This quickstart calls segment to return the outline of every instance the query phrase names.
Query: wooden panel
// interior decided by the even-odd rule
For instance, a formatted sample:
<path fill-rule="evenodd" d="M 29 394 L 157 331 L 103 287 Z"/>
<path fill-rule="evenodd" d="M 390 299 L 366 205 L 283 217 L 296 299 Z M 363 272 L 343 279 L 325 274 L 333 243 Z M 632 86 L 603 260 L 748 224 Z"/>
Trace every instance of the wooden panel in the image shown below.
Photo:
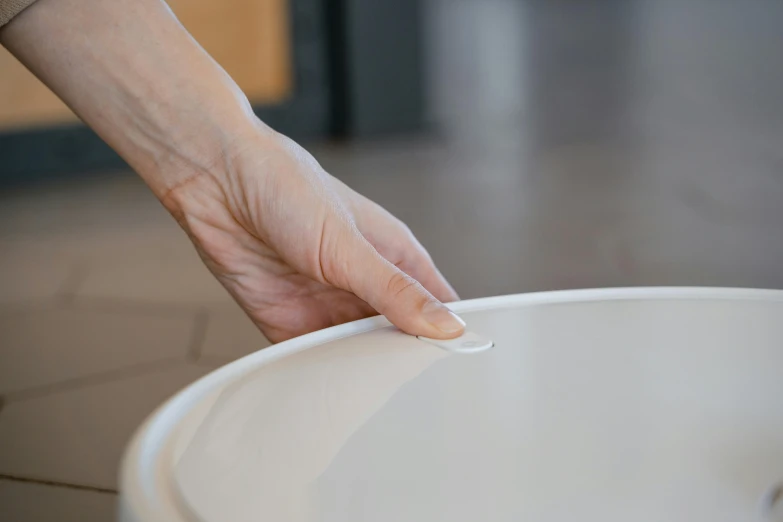
<path fill-rule="evenodd" d="M 169 0 L 169 4 L 180 20 L 196 39 L 226 70 L 237 82 L 251 100 L 258 103 L 272 103 L 282 101 L 291 91 L 291 66 L 288 12 L 288 0 Z"/>
<path fill-rule="evenodd" d="M 185 26 L 201 44 L 232 76 L 254 104 L 273 104 L 283 101 L 292 91 L 292 65 L 288 13 L 288 0 L 170 0 L 169 4 Z M 77 118 L 58 98 L 20 64 L 4 49 L 0 46 L 0 128 L 24 127 L 73 121 Z"/>
<path fill-rule="evenodd" d="M 4 48 L 0 46 L 0 128 L 34 125 L 45 122 L 60 122 L 76 120 L 75 115 L 50 90 L 28 71 Z"/>

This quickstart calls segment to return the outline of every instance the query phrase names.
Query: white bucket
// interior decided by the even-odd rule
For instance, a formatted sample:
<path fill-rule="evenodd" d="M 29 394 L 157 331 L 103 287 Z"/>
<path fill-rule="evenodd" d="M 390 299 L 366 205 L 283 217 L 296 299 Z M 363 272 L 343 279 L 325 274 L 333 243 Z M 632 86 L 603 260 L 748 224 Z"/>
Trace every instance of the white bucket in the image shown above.
<path fill-rule="evenodd" d="M 489 298 L 452 304 L 473 331 L 495 342 L 493 349 L 469 354 L 454 353 L 398 332 L 383 318 L 368 319 L 321 331 L 267 348 L 220 369 L 194 383 L 159 408 L 137 432 L 126 453 L 121 471 L 120 519 L 124 522 L 201 522 L 288 521 L 305 522 L 470 521 L 513 522 L 627 521 L 708 522 L 769 520 L 782 510 L 779 486 L 783 477 L 783 292 L 761 290 L 653 288 L 568 291 Z"/>

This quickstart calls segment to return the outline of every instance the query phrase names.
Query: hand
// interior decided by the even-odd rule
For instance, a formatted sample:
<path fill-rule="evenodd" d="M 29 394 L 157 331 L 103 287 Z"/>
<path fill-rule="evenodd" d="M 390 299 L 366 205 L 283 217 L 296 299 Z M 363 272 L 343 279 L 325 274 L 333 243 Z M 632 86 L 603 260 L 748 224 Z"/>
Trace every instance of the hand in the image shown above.
<path fill-rule="evenodd" d="M 431 259 L 405 226 L 381 208 L 357 194 L 324 172 L 314 159 L 301 148 L 260 123 L 238 86 L 192 39 L 161 0 L 39 1 L 25 10 L 0 31 L 0 41 L 44 81 L 137 171 L 189 234 L 206 264 L 272 342 L 381 312 L 407 333 L 439 338 L 459 336 L 464 324 L 437 300 L 454 300 L 457 296 L 434 267 Z"/>
<path fill-rule="evenodd" d="M 207 266 L 272 342 L 276 342 L 330 326 L 381 313 L 406 332 L 440 338 L 460 335 L 465 324 L 439 302 L 457 300 L 457 295 L 435 267 L 431 259 L 406 226 L 381 207 L 358 194 L 325 172 L 315 160 L 294 142 L 259 125 L 258 131 L 237 141 L 221 163 L 227 166 L 192 175 L 161 198 L 190 236 Z"/>

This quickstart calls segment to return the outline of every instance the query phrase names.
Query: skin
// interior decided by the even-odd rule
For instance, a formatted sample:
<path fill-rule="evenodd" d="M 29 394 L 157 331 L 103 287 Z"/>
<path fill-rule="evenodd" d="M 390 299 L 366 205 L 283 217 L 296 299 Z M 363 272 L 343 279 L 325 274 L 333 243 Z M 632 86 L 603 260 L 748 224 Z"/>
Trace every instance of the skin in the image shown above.
<path fill-rule="evenodd" d="M 406 333 L 444 339 L 461 335 L 465 324 L 441 303 L 456 300 L 457 295 L 436 268 L 428 254 L 405 225 L 383 209 L 326 173 L 314 158 L 294 142 L 269 128 L 255 117 L 248 102 L 235 83 L 192 38 L 160 0 L 39 0 L 0 30 L 0 42 L 45 83 L 134 168 L 190 237 L 203 261 L 266 336 L 273 342 L 380 313 Z"/>

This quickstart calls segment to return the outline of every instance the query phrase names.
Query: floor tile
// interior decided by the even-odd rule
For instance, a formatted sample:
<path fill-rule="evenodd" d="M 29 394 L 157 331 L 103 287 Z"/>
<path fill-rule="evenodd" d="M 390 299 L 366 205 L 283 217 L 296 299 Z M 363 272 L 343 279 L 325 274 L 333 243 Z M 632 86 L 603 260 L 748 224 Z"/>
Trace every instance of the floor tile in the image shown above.
<path fill-rule="evenodd" d="M 127 299 L 149 302 L 180 303 L 226 303 L 232 299 L 207 271 L 187 237 L 140 180 L 129 176 L 109 178 L 45 187 L 35 187 L 0 197 L 0 302 L 49 298 L 65 283 L 75 267 L 83 271 L 74 289 L 80 296 Z"/>
<path fill-rule="evenodd" d="M 113 494 L 82 490 L 32 483 L 18 482 L 0 479 L 0 520 L 11 522 L 110 522 L 115 520 L 117 496 Z"/>
<path fill-rule="evenodd" d="M 243 312 L 236 306 L 226 306 L 214 310 L 210 310 L 204 335 L 203 343 L 201 349 L 201 355 L 205 360 L 230 361 L 264 348 L 271 344 Z"/>
<path fill-rule="evenodd" d="M 0 304 L 22 303 L 52 300 L 66 287 L 71 277 L 76 274 L 79 265 L 71 260 L 64 261 L 53 254 L 52 249 L 44 242 L 40 242 L 35 248 L 31 248 L 27 245 L 21 245 L 0 241 Z"/>
<path fill-rule="evenodd" d="M 70 238 L 98 235 L 107 232 L 117 234 L 136 229 L 166 227 L 176 227 L 173 220 L 139 177 L 128 171 L 120 172 L 103 172 L 98 176 L 70 179 L 66 178 L 59 182 L 20 188 L 0 194 L 0 239 L 49 238 L 54 240 L 64 235 Z"/>
<path fill-rule="evenodd" d="M 0 474 L 47 480 L 100 488 L 117 489 L 118 466 L 124 449 L 132 434 L 146 417 L 167 398 L 201 376 L 212 369 L 182 364 L 112 382 L 6 404 L 0 416 Z"/>
<path fill-rule="evenodd" d="M 186 252 L 167 252 L 157 249 L 154 244 L 143 245 L 138 245 L 138 252 L 126 257 L 105 258 L 91 266 L 89 273 L 76 293 L 76 298 L 106 298 L 170 304 L 201 305 L 233 302 L 231 297 L 210 273 L 201 261 L 192 247 Z"/>
<path fill-rule="evenodd" d="M 186 359 L 194 329 L 194 318 L 186 314 L 160 316 L 156 311 L 119 311 L 40 308 L 31 307 L 19 310 L 0 310 L 0 393 L 7 394 L 51 385 L 100 373 L 171 358 Z"/>

